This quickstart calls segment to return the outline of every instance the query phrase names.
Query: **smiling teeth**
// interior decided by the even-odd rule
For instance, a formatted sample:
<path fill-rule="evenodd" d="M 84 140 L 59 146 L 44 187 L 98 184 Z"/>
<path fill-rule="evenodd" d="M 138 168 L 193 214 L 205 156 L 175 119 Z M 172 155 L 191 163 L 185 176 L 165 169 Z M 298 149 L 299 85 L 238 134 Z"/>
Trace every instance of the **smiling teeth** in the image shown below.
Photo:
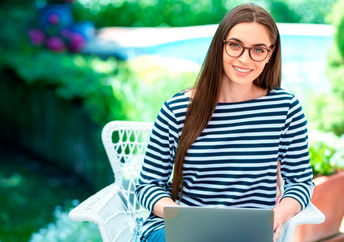
<path fill-rule="evenodd" d="M 241 69 L 237 67 L 233 67 L 238 71 L 244 73 L 246 73 L 250 71 L 250 70 Z"/>

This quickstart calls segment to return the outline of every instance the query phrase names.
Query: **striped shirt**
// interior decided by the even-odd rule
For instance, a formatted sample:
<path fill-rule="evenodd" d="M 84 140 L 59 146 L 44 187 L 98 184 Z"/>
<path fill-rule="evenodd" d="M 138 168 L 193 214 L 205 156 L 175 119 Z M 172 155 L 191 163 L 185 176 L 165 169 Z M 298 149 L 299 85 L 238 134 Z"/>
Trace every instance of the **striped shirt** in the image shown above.
<path fill-rule="evenodd" d="M 231 103 L 218 103 L 208 124 L 186 153 L 183 170 L 184 185 L 182 198 L 179 204 L 183 206 L 222 206 L 269 209 L 275 207 L 276 197 L 277 170 L 278 160 L 281 164 L 281 174 L 285 181 L 283 197 L 291 197 L 297 200 L 303 209 L 309 202 L 313 191 L 312 172 L 309 160 L 307 122 L 299 102 L 295 96 L 279 88 L 271 90 L 266 96 L 247 101 Z M 181 91 L 164 103 L 155 122 L 145 156 L 139 181 L 136 187 L 136 194 L 141 205 L 148 209 L 150 215 L 144 223 L 142 236 L 165 226 L 162 218 L 155 216 L 152 212 L 154 204 L 161 198 L 171 196 L 171 178 L 175 155 L 190 98 Z"/>

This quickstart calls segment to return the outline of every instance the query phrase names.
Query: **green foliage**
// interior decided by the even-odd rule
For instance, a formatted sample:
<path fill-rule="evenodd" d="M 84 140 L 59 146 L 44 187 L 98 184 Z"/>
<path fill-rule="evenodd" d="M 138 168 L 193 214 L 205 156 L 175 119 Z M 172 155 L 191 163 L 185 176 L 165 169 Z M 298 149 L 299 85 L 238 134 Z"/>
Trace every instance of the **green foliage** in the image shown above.
<path fill-rule="evenodd" d="M 7 7 L 5 6 L 18 5 L 16 6 L 20 5 L 22 7 L 26 7 L 33 6 L 33 5 L 35 1 L 36 0 L 24 0 L 26 1 L 20 0 L 3 0 L 0 2 L 0 6 L 4 6 Z"/>
<path fill-rule="evenodd" d="M 330 175 L 335 173 L 339 170 L 344 170 L 344 135 L 340 138 L 330 133 L 324 133 L 313 131 L 313 134 L 311 131 L 310 135 L 313 139 L 310 140 L 310 145 L 309 149 L 311 162 L 313 173 L 315 177 L 323 175 Z"/>
<path fill-rule="evenodd" d="M 335 35 L 335 41 L 337 45 L 339 52 L 340 53 L 342 58 L 344 58 L 344 14 L 343 14 L 341 19 L 337 27 L 337 29 Z"/>
<path fill-rule="evenodd" d="M 4 68 L 15 72 L 17 76 L 29 85 L 34 86 L 43 86 L 55 89 L 58 96 L 64 99 L 79 103 L 80 101 L 83 107 L 91 114 L 91 118 L 96 122 L 101 124 L 113 118 L 122 119 L 126 118 L 125 109 L 129 107 L 125 100 L 116 99 L 112 89 L 108 82 L 109 77 L 125 80 L 128 74 L 128 70 L 125 63 L 119 62 L 111 58 L 107 61 L 103 61 L 96 57 L 76 55 L 71 55 L 67 53 L 56 54 L 48 50 L 41 49 L 39 50 L 34 50 L 28 53 L 19 52 L 15 51 L 11 52 L 7 51 L 0 57 L 0 65 Z"/>
<path fill-rule="evenodd" d="M 342 0 L 336 0 L 332 6 L 332 7 L 329 12 L 327 16 L 326 17 L 327 22 L 331 23 L 333 26 L 337 27 L 339 24 L 342 18 L 343 14 L 344 5 L 344 1 Z"/>
<path fill-rule="evenodd" d="M 82 183 L 75 177 L 67 177 L 65 172 L 53 167 L 46 166 L 44 162 L 40 163 L 35 159 L 29 158 L 18 152 L 0 146 L 1 159 L 0 162 L 0 199 L 1 203 L 0 218 L 0 241 L 28 241 L 32 233 L 49 223 L 54 221 L 52 212 L 58 203 L 63 209 L 67 209 L 71 207 L 72 201 L 75 199 L 83 200 L 90 196 L 90 192 L 89 187 Z"/>
<path fill-rule="evenodd" d="M 93 242 L 101 241 L 99 230 L 96 224 L 91 223 L 87 222 L 72 222 L 68 216 L 68 211 L 64 211 L 60 206 L 56 206 L 54 213 L 54 217 L 55 221 L 47 225 L 42 228 L 37 232 L 32 235 L 29 241 L 32 242 L 55 242 L 62 241 L 67 242 L 82 241 L 86 241 Z"/>
<path fill-rule="evenodd" d="M 154 120 L 164 101 L 183 89 L 192 87 L 195 81 L 199 69 L 199 65 L 187 61 L 179 60 L 175 60 L 167 58 L 143 56 L 135 59 L 129 62 L 130 69 L 132 70 L 133 77 L 135 80 L 135 98 L 136 113 L 129 114 L 129 117 L 135 120 L 135 117 L 139 117 L 143 120 L 151 121 Z"/>
<path fill-rule="evenodd" d="M 292 10 L 286 2 L 282 0 L 273 0 L 271 1 L 270 2 L 270 14 L 273 16 L 275 16 L 276 21 L 281 22 L 294 22 L 296 23 L 300 22 L 302 18 L 299 14 Z"/>
<path fill-rule="evenodd" d="M 55 53 L 43 49 L 39 49 L 28 53 L 16 52 L 5 52 L 0 58 L 0 66 L 5 69 L 13 72 L 28 85 L 52 88 L 56 91 L 57 96 L 75 103 L 80 103 L 94 122 L 102 125 L 111 120 L 153 120 L 163 102 L 177 92 L 187 87 L 192 86 L 196 76 L 197 67 L 192 66 L 193 71 L 187 71 L 184 67 L 180 66 L 178 71 L 171 70 L 166 66 L 171 65 L 172 60 L 164 59 L 157 60 L 153 57 L 145 57 L 127 62 L 122 62 L 111 58 L 104 60 L 94 56 L 71 55 L 67 53 Z M 178 65 L 186 66 L 183 63 Z"/>
<path fill-rule="evenodd" d="M 328 66 L 327 73 L 332 86 L 332 90 L 338 99 L 340 99 L 344 101 L 344 58 L 340 55 L 340 51 L 338 49 L 337 45 L 333 45 L 329 51 Z"/>
<path fill-rule="evenodd" d="M 333 59 L 338 61 L 338 59 L 340 59 L 343 64 L 344 54 L 344 10 L 343 12 L 344 6 L 344 0 L 337 0 L 332 9 L 332 10 L 328 16 L 328 20 L 336 29 L 336 30 L 334 38 L 337 49 L 335 50 L 339 51 L 340 55 L 341 55 L 340 58 L 332 53 L 331 52 L 331 56 L 334 55 L 334 58 Z M 332 58 L 329 60 L 333 62 Z"/>
<path fill-rule="evenodd" d="M 205 0 L 201 1 L 181 0 L 155 0 L 133 1 L 129 0 L 105 1 L 78 0 L 74 5 L 74 15 L 77 20 L 91 20 L 95 23 L 97 27 L 112 26 L 133 26 L 137 27 L 160 26 L 186 26 L 210 24 L 217 24 L 228 11 L 239 4 L 253 2 L 265 8 L 270 12 L 277 22 L 326 23 L 325 15 L 330 11 L 332 4 L 335 0 L 319 0 L 315 1 L 303 0 L 290 0 L 286 1 L 278 0 Z"/>
<path fill-rule="evenodd" d="M 324 102 L 323 100 L 322 105 L 318 106 L 322 115 L 318 120 L 322 120 L 318 123 L 322 123 L 320 127 L 324 130 L 331 131 L 339 135 L 344 134 L 344 115 L 343 117 L 344 109 L 344 10 L 344 0 L 339 0 L 333 7 L 332 12 L 330 13 L 328 18 L 332 23 L 336 29 L 333 46 L 329 49 L 328 61 L 327 74 L 329 78 L 332 88 L 333 97 L 327 97 L 323 96 Z"/>
<path fill-rule="evenodd" d="M 1 23 L 0 34 L 0 50 L 2 54 L 6 50 L 11 49 L 15 49 L 20 45 L 22 50 L 26 46 L 22 46 L 23 42 L 27 39 L 27 35 L 26 35 L 28 27 L 34 17 L 34 11 L 29 8 L 19 8 L 16 6 L 9 6 L 5 7 L 0 7 L 0 19 Z"/>
<path fill-rule="evenodd" d="M 0 58 L 0 70 L 5 76 L 7 71 L 14 73 L 27 85 L 54 89 L 57 95 L 62 98 L 81 105 L 95 122 L 102 125 L 110 120 L 153 120 L 164 101 L 180 90 L 192 86 L 199 67 L 192 66 L 192 70 L 183 67 L 191 65 L 185 63 L 179 64 L 167 59 L 157 59 L 153 57 L 146 57 L 128 62 L 121 61 L 111 58 L 105 60 L 100 57 L 66 53 L 55 53 L 45 49 L 31 47 L 28 38 L 18 37 L 17 27 L 25 33 L 32 16 L 33 10 L 9 8 L 7 10 L 8 19 L 1 15 L 0 17 L 5 23 L 0 34 L 0 39 L 2 54 Z M 172 70 L 171 65 L 178 68 Z"/>
<path fill-rule="evenodd" d="M 330 160 L 330 159 L 334 154 L 335 150 L 331 147 L 330 147 L 324 142 L 318 142 L 309 147 L 309 152 L 310 150 L 311 163 L 313 170 L 314 176 L 325 175 L 330 175 L 334 173 L 335 168 L 331 165 Z"/>
<path fill-rule="evenodd" d="M 344 109 L 344 103 L 342 99 L 340 99 L 335 95 L 330 95 L 323 93 L 315 95 L 311 98 L 311 105 L 309 109 L 307 114 L 309 118 L 312 129 L 318 129 L 323 131 L 332 132 L 339 136 L 344 134 L 344 121 L 343 117 Z"/>
<path fill-rule="evenodd" d="M 93 20 L 97 27 L 104 26 L 166 26 L 164 25 L 173 26 L 198 25 L 210 23 L 217 23 L 227 11 L 220 0 L 208 0 L 195 2 L 188 0 L 181 0 L 175 1 L 167 0 L 123 1 L 117 1 L 113 2 L 109 1 L 98 1 L 80 0 L 74 4 L 74 16 L 79 20 Z"/>
<path fill-rule="evenodd" d="M 337 0 L 289 0 L 287 1 L 286 1 L 291 10 L 292 11 L 297 15 L 301 17 L 300 22 L 301 23 L 315 23 L 319 24 L 328 23 L 326 17 L 331 10 L 333 5 Z"/>

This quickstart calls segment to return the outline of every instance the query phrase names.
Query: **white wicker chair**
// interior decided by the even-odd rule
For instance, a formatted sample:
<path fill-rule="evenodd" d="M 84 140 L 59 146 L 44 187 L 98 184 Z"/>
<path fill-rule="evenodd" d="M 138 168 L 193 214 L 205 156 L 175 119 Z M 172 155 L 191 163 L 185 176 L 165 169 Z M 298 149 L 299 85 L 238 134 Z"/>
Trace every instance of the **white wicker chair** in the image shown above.
<path fill-rule="evenodd" d="M 115 182 L 84 201 L 69 213 L 70 220 L 79 221 L 89 221 L 97 224 L 104 242 L 127 242 L 137 240 L 138 236 L 139 226 L 148 214 L 143 207 L 138 204 L 134 192 L 135 183 L 137 182 L 143 159 L 153 124 L 149 123 L 124 121 L 112 121 L 105 125 L 102 131 L 102 140 L 113 170 L 115 178 Z M 301 224 L 305 224 L 320 223 L 324 221 L 324 215 L 316 208 L 311 204 L 291 219 L 284 225 L 282 234 L 278 240 L 285 242 L 290 241 L 296 225 Z"/>

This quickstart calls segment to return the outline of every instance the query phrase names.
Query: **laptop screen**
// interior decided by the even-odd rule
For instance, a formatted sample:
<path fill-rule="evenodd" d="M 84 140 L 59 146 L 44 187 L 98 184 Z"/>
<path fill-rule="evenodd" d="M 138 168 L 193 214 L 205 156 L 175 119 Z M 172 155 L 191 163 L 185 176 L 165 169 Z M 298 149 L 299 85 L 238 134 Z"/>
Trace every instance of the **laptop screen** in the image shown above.
<path fill-rule="evenodd" d="M 231 241 L 250 242 L 261 241 L 268 242 L 273 241 L 273 210 L 261 209 L 210 207 L 165 207 L 164 210 L 166 238 L 166 242 L 216 242 Z"/>

